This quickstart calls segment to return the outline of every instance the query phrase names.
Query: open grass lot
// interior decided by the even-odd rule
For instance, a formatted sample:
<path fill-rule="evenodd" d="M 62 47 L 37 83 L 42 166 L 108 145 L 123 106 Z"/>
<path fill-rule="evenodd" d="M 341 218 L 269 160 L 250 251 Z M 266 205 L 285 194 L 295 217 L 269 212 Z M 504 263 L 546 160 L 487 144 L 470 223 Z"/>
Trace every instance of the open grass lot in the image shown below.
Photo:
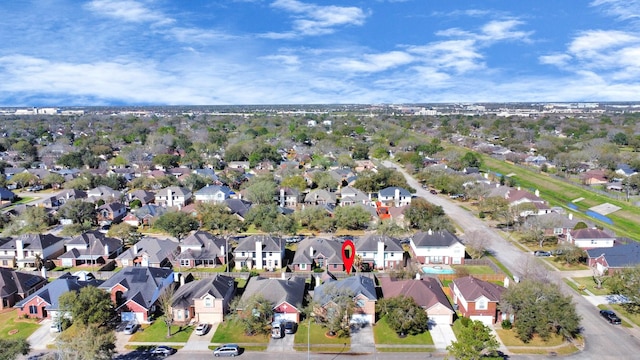
<path fill-rule="evenodd" d="M 375 343 L 383 345 L 385 344 L 390 345 L 433 345 L 433 341 L 429 332 L 427 331 L 421 334 L 415 335 L 408 335 L 401 339 L 390 327 L 388 324 L 385 316 L 377 322 L 373 328 Z"/>
<path fill-rule="evenodd" d="M 546 200 L 553 206 L 565 206 L 573 200 L 579 198 L 585 199 L 574 204 L 583 212 L 590 207 L 605 203 L 609 203 L 617 206 L 622 209 L 607 216 L 614 221 L 614 225 L 600 224 L 614 230 L 618 236 L 625 236 L 640 241 L 640 235 L 638 221 L 640 217 L 640 208 L 632 206 L 628 203 L 595 193 L 548 175 L 507 163 L 482 155 L 482 159 L 486 168 L 504 174 L 514 173 L 518 185 L 528 189 L 538 189 L 542 198 Z M 599 222 L 591 217 L 584 217 L 593 222 Z"/>
<path fill-rule="evenodd" d="M 345 351 L 350 348 L 350 338 L 346 337 L 326 337 L 327 329 L 319 324 L 315 324 L 312 320 L 311 325 L 310 332 L 308 332 L 309 326 L 309 322 L 303 321 L 299 323 L 298 329 L 295 335 L 294 344 L 294 350 L 299 351 L 307 351 L 307 344 L 310 343 L 312 351 L 317 352 L 336 352 Z"/>
<path fill-rule="evenodd" d="M 572 279 L 580 285 L 583 285 L 586 289 L 595 295 L 608 295 L 609 293 L 608 289 L 605 288 L 606 280 L 603 284 L 603 288 L 601 289 L 597 289 L 596 287 L 596 283 L 592 276 L 588 276 L 590 277 L 586 277 L 574 278 Z"/>
<path fill-rule="evenodd" d="M 13 309 L 14 310 L 6 311 L 0 313 L 0 338 L 5 339 L 26 339 L 40 326 L 36 320 L 19 318 L 17 314 L 17 310 Z"/>
<path fill-rule="evenodd" d="M 161 320 L 157 320 L 150 325 L 144 325 L 132 336 L 130 341 L 135 342 L 155 342 L 159 343 L 176 342 L 186 342 L 193 331 L 193 326 L 183 326 L 173 325 L 171 332 L 172 336 L 169 338 L 166 337 L 167 333 L 167 329 L 165 323 Z"/>
<path fill-rule="evenodd" d="M 458 269 L 465 269 L 470 275 L 485 274 L 495 274 L 494 270 L 490 267 L 485 265 L 452 265 L 452 268 L 457 270 L 458 272 Z"/>
<path fill-rule="evenodd" d="M 264 349 L 269 342 L 269 338 L 268 335 L 256 335 L 250 336 L 245 334 L 243 329 L 238 321 L 231 319 L 220 324 L 219 325 L 212 339 L 212 343 L 222 344 L 227 343 L 235 343 L 242 344 L 253 343 L 257 345 L 264 344 Z"/>
<path fill-rule="evenodd" d="M 498 336 L 504 345 L 508 347 L 510 352 L 522 354 L 547 354 L 554 353 L 560 355 L 566 355 L 578 351 L 578 348 L 572 343 L 565 341 L 562 336 L 556 335 L 552 336 L 549 340 L 545 341 L 537 336 L 527 343 L 522 342 L 521 340 L 517 338 L 515 330 L 496 329 Z M 581 339 L 577 339 L 576 342 L 581 342 Z"/>

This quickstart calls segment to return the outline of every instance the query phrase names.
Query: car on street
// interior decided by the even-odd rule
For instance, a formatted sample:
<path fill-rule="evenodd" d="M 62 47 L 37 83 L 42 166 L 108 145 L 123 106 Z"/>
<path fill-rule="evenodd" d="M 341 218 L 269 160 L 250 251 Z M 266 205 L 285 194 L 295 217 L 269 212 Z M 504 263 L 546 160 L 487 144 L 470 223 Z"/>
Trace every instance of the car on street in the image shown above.
<path fill-rule="evenodd" d="M 164 357 L 169 356 L 177 352 L 177 349 L 168 346 L 160 345 L 162 346 L 157 346 L 151 349 L 150 353 L 153 355 L 157 355 L 162 356 Z"/>
<path fill-rule="evenodd" d="M 139 324 L 132 322 L 131 322 L 127 324 L 124 329 L 124 334 L 129 335 L 133 334 L 138 330 L 139 326 Z"/>
<path fill-rule="evenodd" d="M 539 250 L 535 250 L 533 254 L 538 257 L 548 257 L 552 256 L 551 252 L 547 251 Z"/>
<path fill-rule="evenodd" d="M 204 335 L 208 332 L 209 328 L 209 324 L 207 323 L 202 323 L 198 324 L 195 330 L 195 334 L 200 336 Z"/>
<path fill-rule="evenodd" d="M 213 350 L 213 355 L 216 357 L 227 356 L 234 357 L 240 354 L 240 350 L 237 344 L 225 344 L 220 346 L 219 346 Z"/>
<path fill-rule="evenodd" d="M 621 324 L 621 320 L 616 314 L 616 313 L 610 310 L 600 310 L 600 315 L 604 318 L 611 324 L 615 325 L 619 325 Z"/>
<path fill-rule="evenodd" d="M 432 189 L 431 191 L 430 189 L 430 193 L 434 195 L 437 195 L 438 193 L 436 190 Z"/>
<path fill-rule="evenodd" d="M 296 332 L 297 328 L 297 323 L 293 321 L 288 321 L 284 323 L 285 334 L 293 334 Z"/>

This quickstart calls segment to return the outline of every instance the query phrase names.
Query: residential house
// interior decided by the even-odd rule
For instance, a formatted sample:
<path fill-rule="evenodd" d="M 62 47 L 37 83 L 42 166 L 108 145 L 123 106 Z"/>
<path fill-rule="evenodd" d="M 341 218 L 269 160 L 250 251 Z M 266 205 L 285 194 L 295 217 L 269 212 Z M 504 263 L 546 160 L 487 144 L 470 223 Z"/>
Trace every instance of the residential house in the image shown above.
<path fill-rule="evenodd" d="M 604 170 L 593 169 L 595 170 L 590 170 L 583 173 L 580 176 L 583 184 L 588 185 L 600 185 L 609 183 Z"/>
<path fill-rule="evenodd" d="M 148 204 L 136 209 L 134 209 L 123 218 L 123 222 L 136 227 L 143 225 L 144 226 L 152 226 L 154 221 L 163 214 L 166 213 L 167 209 L 161 206 L 153 204 Z"/>
<path fill-rule="evenodd" d="M 340 189 L 340 206 L 346 206 L 358 204 L 367 205 L 371 204 L 371 198 L 366 194 L 360 190 L 349 186 L 346 186 Z"/>
<path fill-rule="evenodd" d="M 355 165 L 354 171 L 357 173 L 367 170 L 375 171 L 377 169 L 373 161 L 369 160 L 355 160 L 356 167 Z"/>
<path fill-rule="evenodd" d="M 527 217 L 524 224 L 526 228 L 532 228 L 541 229 L 546 237 L 555 236 L 564 239 L 569 232 L 575 227 L 578 221 L 573 218 L 572 212 L 567 215 L 554 212 L 549 213 L 540 215 Z"/>
<path fill-rule="evenodd" d="M 241 270 L 242 268 L 255 269 L 259 270 L 264 269 L 274 270 L 283 267 L 282 263 L 285 252 L 284 241 L 280 238 L 275 238 L 270 235 L 253 235 L 240 240 L 238 245 L 233 252 L 236 270 Z"/>
<path fill-rule="evenodd" d="M 404 256 L 404 250 L 398 240 L 385 235 L 371 234 L 366 235 L 355 239 L 354 243 L 356 251 L 356 255 L 362 259 L 363 265 L 371 269 L 380 269 L 380 270 L 397 268 L 403 264 Z"/>
<path fill-rule="evenodd" d="M 225 240 L 208 232 L 202 231 L 195 231 L 183 239 L 180 248 L 180 253 L 177 257 L 174 266 L 192 268 L 200 266 L 205 267 L 214 267 L 218 265 L 225 264 L 227 256 L 228 246 Z"/>
<path fill-rule="evenodd" d="M 168 239 L 160 239 L 153 237 L 144 237 L 128 249 L 123 252 L 116 258 L 116 262 L 119 267 L 137 266 L 146 267 L 162 267 L 171 266 L 171 264 L 179 253 L 179 249 L 178 243 Z"/>
<path fill-rule="evenodd" d="M 567 242 L 581 248 L 609 248 L 614 246 L 616 238 L 602 230 L 595 228 L 586 228 L 584 229 L 572 230 L 567 234 L 566 239 Z"/>
<path fill-rule="evenodd" d="M 398 207 L 408 205 L 411 203 L 412 196 L 410 192 L 404 188 L 396 187 L 388 187 L 383 189 L 378 192 L 378 200 L 383 206 L 390 207 Z"/>
<path fill-rule="evenodd" d="M 336 198 L 336 194 L 323 189 L 316 189 L 311 191 L 305 196 L 304 203 L 308 205 L 326 205 L 335 206 L 337 202 Z"/>
<path fill-rule="evenodd" d="M 234 279 L 230 277 L 220 274 L 215 274 L 214 276 L 186 283 L 180 286 L 175 292 L 172 299 L 171 311 L 176 322 L 181 323 L 196 322 L 213 324 L 223 322 L 224 316 L 228 313 L 230 303 L 234 296 L 236 291 Z"/>
<path fill-rule="evenodd" d="M 16 304 L 43 287 L 48 284 L 47 279 L 34 272 L 22 272 L 4 267 L 0 267 L 0 311 L 11 308 Z"/>
<path fill-rule="evenodd" d="M 212 181 L 215 183 L 219 183 L 219 177 L 216 175 L 214 169 L 204 168 L 202 169 L 195 169 L 191 172 L 194 174 L 203 177 Z"/>
<path fill-rule="evenodd" d="M 14 306 L 17 310 L 18 315 L 32 318 L 43 319 L 56 319 L 61 316 L 60 311 L 59 297 L 64 294 L 70 291 L 78 291 L 86 286 L 99 286 L 101 282 L 94 279 L 86 281 L 81 280 L 67 272 L 25 298 Z"/>
<path fill-rule="evenodd" d="M 640 243 L 633 241 L 627 244 L 614 246 L 609 248 L 596 248 L 587 250 L 588 259 L 587 263 L 590 268 L 595 268 L 599 274 L 611 274 L 619 270 L 640 265 Z"/>
<path fill-rule="evenodd" d="M 240 220 L 244 221 L 246 215 L 250 209 L 252 205 L 252 203 L 246 200 L 240 199 L 225 199 L 224 203 L 232 214 L 236 215 Z"/>
<path fill-rule="evenodd" d="M 141 201 L 140 202 L 142 206 L 143 206 L 153 202 L 155 199 L 155 194 L 152 192 L 144 190 L 139 189 L 131 191 L 127 194 L 127 198 L 129 202 L 130 203 L 135 200 Z"/>
<path fill-rule="evenodd" d="M 55 208 L 63 205 L 67 202 L 71 200 L 80 200 L 87 199 L 87 193 L 83 191 L 74 189 L 66 189 L 51 197 L 43 200 L 43 206 L 49 208 Z"/>
<path fill-rule="evenodd" d="M 274 315 L 273 317 L 275 322 L 282 321 L 290 321 L 299 322 L 302 311 L 303 301 L 305 294 L 305 278 L 294 276 L 286 278 L 266 278 L 258 276 L 250 278 L 246 286 L 240 302 L 242 304 L 252 297 L 258 295 L 270 302 L 273 308 Z M 239 311 L 248 313 L 248 309 L 238 309 Z"/>
<path fill-rule="evenodd" d="M 245 170 L 245 171 L 250 169 L 250 162 L 248 161 L 233 161 L 229 162 L 227 167 L 231 169 L 240 169 Z"/>
<path fill-rule="evenodd" d="M 278 202 L 279 206 L 283 208 L 291 208 L 295 209 L 302 203 L 305 195 L 298 190 L 294 188 L 287 187 L 283 187 L 279 189 Z"/>
<path fill-rule="evenodd" d="M 625 178 L 636 174 L 639 173 L 630 166 L 631 165 L 626 164 L 618 164 L 616 168 L 615 173 Z"/>
<path fill-rule="evenodd" d="M 507 289 L 502 286 L 475 278 L 470 276 L 454 279 L 450 285 L 453 303 L 457 305 L 461 316 L 467 317 L 473 320 L 479 320 L 491 328 L 496 322 L 504 320 L 498 307 L 502 294 Z"/>
<path fill-rule="evenodd" d="M 355 304 L 353 312 L 350 317 L 350 323 L 365 324 L 375 324 L 375 306 L 377 298 L 374 281 L 368 277 L 358 274 L 339 280 L 329 279 L 314 289 L 313 299 L 320 306 L 313 311 L 318 315 L 323 316 L 332 307 L 337 305 L 334 301 L 336 293 L 343 294 L 347 294 L 353 297 L 354 304 Z"/>
<path fill-rule="evenodd" d="M 76 236 L 66 241 L 65 246 L 66 252 L 58 257 L 55 264 L 65 267 L 74 267 L 84 265 L 96 265 L 99 267 L 107 263 L 108 260 L 117 257 L 122 251 L 122 241 L 115 238 L 107 237 L 103 234 L 97 231 L 91 231 Z"/>
<path fill-rule="evenodd" d="M 511 188 L 505 193 L 505 198 L 509 204 L 510 207 L 519 206 L 526 204 L 530 204 L 533 206 L 531 209 L 523 208 L 519 215 L 522 217 L 526 217 L 530 215 L 542 215 L 551 212 L 551 209 L 545 201 L 539 197 L 539 191 L 536 189 L 534 194 L 524 190 Z"/>
<path fill-rule="evenodd" d="M 344 262 L 342 256 L 342 244 L 338 241 L 314 237 L 307 237 L 298 243 L 291 266 L 293 271 L 311 271 L 317 268 L 324 269 L 327 271 L 345 271 Z"/>
<path fill-rule="evenodd" d="M 391 298 L 401 296 L 412 298 L 418 305 L 426 311 L 429 321 L 441 325 L 452 325 L 456 314 L 439 281 L 436 277 L 426 277 L 422 279 L 398 280 L 387 276 L 379 277 L 380 284 L 384 298 Z"/>
<path fill-rule="evenodd" d="M 356 180 L 356 175 L 351 169 L 347 168 L 341 168 L 337 169 L 329 170 L 329 175 L 337 182 L 339 187 L 347 186 L 352 183 Z"/>
<path fill-rule="evenodd" d="M 127 209 L 125 205 L 117 202 L 105 204 L 97 208 L 97 217 L 98 223 L 103 224 L 107 224 L 116 223 L 120 221 L 126 215 Z"/>
<path fill-rule="evenodd" d="M 64 239 L 51 234 L 23 234 L 0 245 L 0 265 L 4 267 L 32 268 L 36 268 L 36 261 L 45 261 L 55 259 L 64 252 Z"/>
<path fill-rule="evenodd" d="M 145 323 L 149 322 L 149 318 L 156 310 L 156 304 L 161 294 L 169 286 L 173 286 L 174 278 L 174 274 L 172 269 L 164 268 L 142 267 L 127 267 L 116 273 L 98 287 L 109 293 L 123 322 L 128 321 L 136 321 L 139 323 Z"/>
<path fill-rule="evenodd" d="M 409 243 L 413 258 L 418 260 L 422 264 L 463 264 L 465 255 L 465 247 L 456 236 L 447 230 L 434 231 L 429 230 L 426 232 L 418 232 L 411 237 Z"/>
<path fill-rule="evenodd" d="M 227 198 L 228 200 L 234 192 L 228 187 L 223 185 L 222 186 L 216 185 L 207 185 L 194 193 L 194 197 L 196 202 L 204 202 L 220 204 L 224 202 Z"/>
<path fill-rule="evenodd" d="M 122 197 L 122 193 L 119 191 L 113 189 L 108 186 L 101 185 L 95 188 L 91 189 L 86 192 L 88 201 L 96 203 L 98 200 L 102 200 L 106 203 L 114 202 L 117 201 L 121 201 Z"/>
<path fill-rule="evenodd" d="M 169 207 L 182 207 L 188 204 L 191 200 L 192 194 L 187 188 L 175 186 L 171 186 L 166 188 L 165 188 L 158 191 L 155 196 L 155 203 L 160 206 Z"/>
<path fill-rule="evenodd" d="M 12 191 L 4 187 L 0 187 L 0 205 L 10 204 L 11 203 L 15 200 L 16 196 Z"/>

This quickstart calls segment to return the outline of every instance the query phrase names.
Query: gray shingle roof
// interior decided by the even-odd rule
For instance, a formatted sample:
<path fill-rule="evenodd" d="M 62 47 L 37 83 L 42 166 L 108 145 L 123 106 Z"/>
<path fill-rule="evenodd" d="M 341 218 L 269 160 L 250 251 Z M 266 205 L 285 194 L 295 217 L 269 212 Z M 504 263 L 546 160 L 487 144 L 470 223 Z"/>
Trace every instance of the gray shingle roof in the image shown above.
<path fill-rule="evenodd" d="M 46 282 L 46 279 L 35 273 L 28 273 L 16 271 L 12 269 L 0 267 L 0 298 L 4 298 L 16 293 L 25 294 L 36 285 Z"/>
<path fill-rule="evenodd" d="M 22 307 L 33 298 L 37 296 L 43 299 L 49 305 L 44 308 L 47 310 L 59 310 L 58 298 L 63 294 L 70 291 L 77 291 L 86 286 L 98 286 L 101 282 L 97 280 L 83 281 L 78 280 L 78 278 L 68 273 L 66 273 L 45 286 L 18 303 L 13 307 Z"/>
<path fill-rule="evenodd" d="M 76 245 L 88 246 L 84 249 L 73 249 L 60 256 L 59 258 L 64 258 L 87 259 L 93 256 L 100 256 L 109 255 L 117 251 L 122 246 L 122 242 L 115 238 L 107 237 L 103 234 L 97 231 L 86 232 L 72 238 L 66 242 L 67 249 L 71 245 Z"/>
<path fill-rule="evenodd" d="M 262 244 L 262 250 L 269 252 L 278 252 L 282 251 L 283 245 L 283 241 L 281 239 L 273 237 L 270 235 L 253 235 L 239 241 L 239 243 L 234 252 L 243 252 L 241 251 L 250 252 L 255 251 L 256 242 L 261 240 Z"/>
<path fill-rule="evenodd" d="M 606 260 L 609 267 L 616 268 L 634 266 L 640 263 L 640 243 L 632 242 L 628 244 L 615 246 L 610 248 L 596 248 L 588 250 L 587 251 L 589 258 L 597 258 L 602 255 Z"/>
<path fill-rule="evenodd" d="M 161 263 L 166 258 L 175 252 L 178 246 L 176 242 L 167 239 L 165 240 L 152 237 L 145 237 L 118 256 L 117 259 L 127 259 L 132 260 L 144 252 L 148 254 L 150 263 Z"/>
<path fill-rule="evenodd" d="M 121 284 L 128 290 L 123 293 L 123 298 L 126 302 L 132 300 L 144 307 L 148 309 L 153 305 L 159 296 L 160 292 L 163 288 L 163 283 L 168 276 L 173 276 L 173 270 L 165 268 L 141 267 L 127 267 L 115 274 L 98 287 L 108 291 L 116 285 Z"/>
<path fill-rule="evenodd" d="M 63 240 L 64 239 L 51 234 L 23 234 L 19 236 L 10 240 L 4 244 L 0 245 L 0 249 L 15 249 L 16 244 L 16 240 L 23 240 L 23 246 L 25 250 L 41 250 L 45 249 L 54 244 Z"/>
<path fill-rule="evenodd" d="M 378 242 L 381 241 L 385 243 L 384 250 L 386 252 L 395 252 L 397 251 L 402 252 L 404 251 L 398 240 L 385 235 L 369 234 L 361 237 L 356 238 L 354 244 L 356 248 L 356 251 L 378 251 Z"/>
<path fill-rule="evenodd" d="M 395 191 L 399 189 L 399 192 L 400 196 L 407 197 L 411 197 L 411 193 L 407 190 L 403 188 L 399 187 L 388 187 L 379 191 L 379 195 L 385 197 L 394 197 L 395 195 Z"/>
<path fill-rule="evenodd" d="M 420 232 L 413 235 L 412 239 L 416 247 L 447 247 L 460 242 L 458 238 L 447 230 L 443 230 L 439 231 L 434 231 Z"/>
<path fill-rule="evenodd" d="M 248 283 L 242 296 L 243 300 L 247 299 L 254 295 L 258 294 L 262 296 L 267 300 L 275 307 L 285 302 L 296 307 L 299 311 L 301 309 L 305 291 L 305 278 L 294 276 L 286 279 L 270 278 L 264 278 L 259 276 L 250 278 Z"/>
<path fill-rule="evenodd" d="M 337 241 L 314 237 L 304 238 L 298 245 L 298 246 L 294 256 L 292 264 L 311 264 L 315 258 L 321 255 L 325 257 L 325 263 L 330 264 L 342 264 L 343 262 L 341 251 L 341 244 Z M 310 255 L 310 248 L 313 248 L 314 255 Z"/>
<path fill-rule="evenodd" d="M 225 297 L 230 288 L 234 288 L 235 284 L 233 278 L 220 274 L 216 274 L 211 278 L 207 278 L 187 283 L 181 286 L 176 291 L 172 299 L 172 307 L 187 308 L 194 304 L 194 299 L 202 298 L 205 294 L 209 294 L 213 296 L 217 299 L 221 299 Z"/>
<path fill-rule="evenodd" d="M 371 300 L 377 300 L 377 297 L 375 289 L 375 284 L 371 278 L 360 275 L 355 275 L 338 281 L 331 278 L 321 285 L 315 288 L 313 297 L 322 307 L 332 301 L 333 295 L 333 288 L 336 291 L 348 291 L 355 297 L 359 295 L 362 295 Z"/>

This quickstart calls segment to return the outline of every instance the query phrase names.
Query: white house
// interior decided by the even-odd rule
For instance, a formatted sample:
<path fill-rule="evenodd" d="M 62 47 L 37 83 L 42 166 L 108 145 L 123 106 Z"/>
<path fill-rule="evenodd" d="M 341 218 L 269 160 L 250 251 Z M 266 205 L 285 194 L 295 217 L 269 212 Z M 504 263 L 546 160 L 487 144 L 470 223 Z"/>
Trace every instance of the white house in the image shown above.
<path fill-rule="evenodd" d="M 410 240 L 410 246 L 413 257 L 423 264 L 444 264 L 448 265 L 455 264 L 463 264 L 465 255 L 465 247 L 456 236 L 446 230 L 436 231 L 428 230 L 430 231 L 416 233 Z"/>
<path fill-rule="evenodd" d="M 252 235 L 240 241 L 234 251 L 235 269 L 240 270 L 244 267 L 251 269 L 267 269 L 272 270 L 281 268 L 285 252 L 285 248 L 282 239 L 273 237 L 269 235 Z"/>
<path fill-rule="evenodd" d="M 380 190 L 378 194 L 378 200 L 385 206 L 390 206 L 399 207 L 411 204 L 411 193 L 407 190 L 403 188 L 395 187 L 387 187 L 387 188 Z"/>
<path fill-rule="evenodd" d="M 614 246 L 616 237 L 596 228 L 592 228 L 590 229 L 581 229 L 570 231 L 567 235 L 566 241 L 580 248 L 609 248 Z"/>
<path fill-rule="evenodd" d="M 384 235 L 369 234 L 355 240 L 356 255 L 360 256 L 363 262 L 369 264 L 370 267 L 376 269 L 382 269 L 397 268 L 402 264 L 404 251 L 398 240 Z"/>
<path fill-rule="evenodd" d="M 207 202 L 220 204 L 230 197 L 233 192 L 228 186 L 207 185 L 194 193 L 195 201 L 200 202 Z"/>
<path fill-rule="evenodd" d="M 193 194 L 187 189 L 183 187 L 171 186 L 166 188 L 162 189 L 156 193 L 155 198 L 155 204 L 166 207 L 182 207 L 188 204 Z"/>

